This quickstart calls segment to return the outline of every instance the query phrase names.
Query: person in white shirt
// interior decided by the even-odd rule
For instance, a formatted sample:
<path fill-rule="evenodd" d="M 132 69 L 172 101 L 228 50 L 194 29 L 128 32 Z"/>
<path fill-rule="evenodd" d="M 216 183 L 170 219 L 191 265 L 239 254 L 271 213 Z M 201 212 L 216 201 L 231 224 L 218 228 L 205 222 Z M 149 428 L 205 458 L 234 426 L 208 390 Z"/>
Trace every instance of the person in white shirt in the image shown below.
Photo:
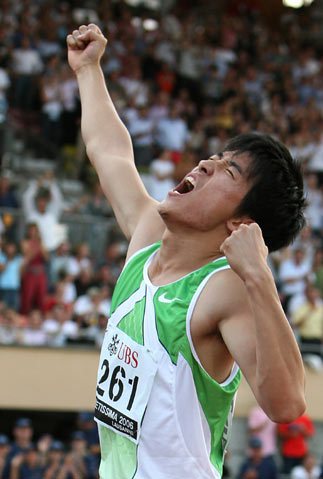
<path fill-rule="evenodd" d="M 86 294 L 79 297 L 76 301 L 74 305 L 74 314 L 77 316 L 81 316 L 86 319 L 91 316 L 99 314 L 103 314 L 107 316 L 110 306 L 110 300 L 104 297 L 106 292 L 106 288 L 101 289 L 96 287 L 92 287 L 88 289 Z"/>
<path fill-rule="evenodd" d="M 313 172 L 307 175 L 306 187 L 307 199 L 307 206 L 305 212 L 305 214 L 310 224 L 315 235 L 319 237 L 321 231 L 323 227 L 323 196 L 318 180 L 318 175 Z"/>
<path fill-rule="evenodd" d="M 16 108 L 29 112 L 33 107 L 36 101 L 37 93 L 36 76 L 41 73 L 44 67 L 43 62 L 39 53 L 36 49 L 32 48 L 30 40 L 26 35 L 22 37 L 20 48 L 15 48 L 12 53 L 12 61 L 11 68 L 15 78 L 14 85 L 14 96 L 13 103 Z"/>
<path fill-rule="evenodd" d="M 47 251 L 52 253 L 58 247 L 61 241 L 61 237 L 59 229 L 59 218 L 61 214 L 63 206 L 63 200 L 62 195 L 54 178 L 52 172 L 48 172 L 37 181 L 32 181 L 24 193 L 22 202 L 25 216 L 28 223 L 33 222 L 37 224 L 39 229 L 42 241 Z"/>
<path fill-rule="evenodd" d="M 43 321 L 43 317 L 39 309 L 35 309 L 31 311 L 29 318 L 29 326 L 22 331 L 20 343 L 24 345 L 31 346 L 43 346 L 47 344 L 48 340 L 47 335 L 42 326 Z"/>
<path fill-rule="evenodd" d="M 79 243 L 75 248 L 75 254 L 69 257 L 66 266 L 66 271 L 71 278 L 74 279 L 78 278 L 81 272 L 86 269 L 92 269 L 92 265 L 91 263 L 89 247 L 87 243 Z"/>
<path fill-rule="evenodd" d="M 164 150 L 157 158 L 153 160 L 150 166 L 151 181 L 150 182 L 150 195 L 158 201 L 163 201 L 166 197 L 169 191 L 175 187 L 174 175 L 175 171 L 175 164 L 171 160 L 171 152 L 168 150 Z"/>
<path fill-rule="evenodd" d="M 138 118 L 130 120 L 128 126 L 129 132 L 133 141 L 134 155 L 136 164 L 138 167 L 143 166 L 147 166 L 151 163 L 153 152 L 152 154 L 153 138 L 154 122 L 148 115 L 148 110 L 147 105 L 143 104 L 138 107 L 138 114 L 139 112 Z"/>
<path fill-rule="evenodd" d="M 163 148 L 168 149 L 179 152 L 183 151 L 188 138 L 189 132 L 186 122 L 179 116 L 178 111 L 178 107 L 175 105 L 171 105 L 168 116 L 160 120 L 157 125 L 156 136 L 156 140 L 159 147 Z"/>
<path fill-rule="evenodd" d="M 321 475 L 321 468 L 317 465 L 315 456 L 309 452 L 304 458 L 301 465 L 295 467 L 291 470 L 290 479 L 320 479 Z"/>
<path fill-rule="evenodd" d="M 298 247 L 292 253 L 292 257 L 282 262 L 279 269 L 279 279 L 281 283 L 281 290 L 284 297 L 282 302 L 283 304 L 284 310 L 288 312 L 288 304 L 292 297 L 303 293 L 305 289 L 307 278 L 308 280 L 311 270 L 311 266 L 309 262 L 304 259 L 304 251 Z"/>
<path fill-rule="evenodd" d="M 60 347 L 65 345 L 68 339 L 76 340 L 79 334 L 78 325 L 71 318 L 71 309 L 60 302 L 58 302 L 52 306 L 51 310 L 47 313 L 47 317 L 43 323 L 42 329 L 46 333 L 48 340 L 49 345 L 55 347 Z"/>

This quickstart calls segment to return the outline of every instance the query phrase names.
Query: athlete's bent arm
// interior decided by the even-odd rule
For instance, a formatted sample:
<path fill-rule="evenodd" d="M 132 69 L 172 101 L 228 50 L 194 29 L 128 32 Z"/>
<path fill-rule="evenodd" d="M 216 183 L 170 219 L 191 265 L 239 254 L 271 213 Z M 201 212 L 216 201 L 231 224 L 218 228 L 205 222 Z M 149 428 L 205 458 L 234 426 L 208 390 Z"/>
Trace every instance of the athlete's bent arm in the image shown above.
<path fill-rule="evenodd" d="M 247 293 L 246 309 L 240 307 L 219 324 L 220 331 L 225 342 L 233 357 L 240 366 L 260 405 L 271 419 L 277 422 L 290 422 L 298 417 L 303 413 L 305 408 L 304 389 L 304 369 L 298 346 L 291 328 L 281 306 L 272 274 L 266 262 L 267 254 L 267 249 L 263 241 L 261 230 L 257 224 L 242 225 L 222 244 L 222 250 L 226 255 L 231 267 L 240 278 L 236 278 L 236 282 L 240 282 L 240 286 L 236 284 L 236 293 L 242 296 Z"/>
<path fill-rule="evenodd" d="M 98 174 L 103 190 L 113 209 L 119 224 L 125 235 L 130 240 L 141 218 L 152 215 L 152 222 L 157 221 L 161 222 L 156 211 L 156 203 L 147 193 L 135 167 L 131 139 L 129 133 L 117 114 L 106 87 L 105 80 L 100 65 L 100 60 L 104 52 L 107 42 L 97 25 L 91 24 L 87 26 L 82 26 L 67 37 L 68 53 L 69 64 L 76 75 L 79 87 L 82 109 L 81 129 L 88 156 Z"/>

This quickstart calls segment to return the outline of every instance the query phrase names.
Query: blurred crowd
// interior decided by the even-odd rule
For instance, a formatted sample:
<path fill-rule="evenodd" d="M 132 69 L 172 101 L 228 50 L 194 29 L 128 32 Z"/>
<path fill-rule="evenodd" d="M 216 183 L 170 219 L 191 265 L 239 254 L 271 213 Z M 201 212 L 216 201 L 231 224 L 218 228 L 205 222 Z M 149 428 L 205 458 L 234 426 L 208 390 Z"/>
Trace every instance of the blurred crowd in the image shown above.
<path fill-rule="evenodd" d="M 232 0 L 221 14 L 205 2 L 199 7 L 189 8 L 190 2 L 168 2 L 163 12 L 149 10 L 143 6 L 131 7 L 124 1 L 92 2 L 89 7 L 79 9 L 75 3 L 35 0 L 2 0 L 0 10 L 0 123 L 2 152 L 6 129 L 10 124 L 18 138 L 25 138 L 26 132 L 35 133 L 57 152 L 72 155 L 72 166 L 53 157 L 53 170 L 30 182 L 19 197 L 15 193 L 14 173 L 2 170 L 0 181 L 0 208 L 19 209 L 25 218 L 25 236 L 17 238 L 14 217 L 7 213 L 2 214 L 2 239 L 0 259 L 0 343 L 61 346 L 74 341 L 100 345 L 108 314 L 111 291 L 122 266 L 126 245 L 119 239 L 108 241 L 105 257 L 98 261 L 87 244 L 80 244 L 71 249 L 67 232 L 60 220 L 65 203 L 58 182 L 59 176 L 71 174 L 86 183 L 88 163 L 80 137 L 80 105 L 76 81 L 67 64 L 65 40 L 67 34 L 82 23 L 96 22 L 110 41 L 101 65 L 113 100 L 132 137 L 136 164 L 150 193 L 159 201 L 202 158 L 221 150 L 227 139 L 239 133 L 256 130 L 280 138 L 302 164 L 305 178 L 307 201 L 307 226 L 291 247 L 272 255 L 269 259 L 284 308 L 299 340 L 305 359 L 313 368 L 322 369 L 323 308 L 323 87 L 322 83 L 323 65 L 320 36 L 320 0 L 310 7 L 297 12 L 286 9 L 274 27 L 267 24 L 255 1 L 241 2 Z M 90 194 L 82 197 L 70 207 L 70 211 L 105 217 L 111 215 L 111 210 L 104 198 L 99 185 L 95 183 Z"/>
<path fill-rule="evenodd" d="M 249 439 L 245 458 L 240 465 L 235 479 L 322 479 L 323 475 L 323 466 L 311 451 L 310 441 L 315 435 L 315 427 L 311 418 L 306 414 L 304 414 L 290 424 L 279 424 L 273 423 L 258 405 L 250 411 L 247 423 Z"/>
<path fill-rule="evenodd" d="M 16 219 L 13 215 L 2 233 L 0 259 L 0 344 L 17 344 L 33 346 L 51 346 L 56 347 L 75 344 L 82 344 L 100 347 L 106 327 L 110 304 L 111 294 L 124 262 L 126 244 L 120 237 L 118 231 L 111 233 L 103 256 L 99 258 L 91 252 L 87 242 L 78 243 L 72 248 L 68 238 L 66 225 L 59 222 L 63 202 L 63 198 L 55 180 L 50 173 L 45 176 L 37 181 L 32 181 L 21 197 L 21 205 L 25 221 L 25 233 L 20 242 L 15 239 Z M 0 190 L 2 181 L 8 181 L 2 177 L 0 181 Z M 11 191 L 10 198 L 16 198 Z M 0 194 L 0 203 L 4 196 Z"/>
<path fill-rule="evenodd" d="M 93 419 L 93 413 L 83 411 L 78 414 L 74 422 L 69 429 L 64 431 L 64 437 L 46 432 L 46 424 L 38 424 L 34 426 L 33 421 L 27 417 L 19 417 L 12 423 L 12 427 L 9 433 L 5 434 L 0 426 L 0 479 L 99 479 L 98 470 L 100 455 L 99 439 L 97 427 Z M 226 457 L 223 478 L 240 479 L 323 479 L 323 463 L 311 452 L 311 440 L 315 435 L 315 427 L 311 418 L 306 413 L 290 424 L 277 424 L 272 422 L 260 407 L 256 406 L 249 413 L 246 432 L 247 442 L 244 454 L 239 463 L 233 469 L 230 450 Z"/>
<path fill-rule="evenodd" d="M 257 1 L 230 0 L 221 13 L 209 2 L 164 2 L 163 11 L 134 7 L 123 1 L 93 1 L 81 9 L 75 1 L 23 0 L 2 0 L 0 7 L 0 157 L 7 153 L 8 131 L 24 141 L 31 135 L 41 141 L 43 151 L 52 159 L 53 169 L 21 186 L 12 170 L 2 168 L 0 174 L 0 344 L 34 346 L 101 345 L 107 322 L 112 290 L 123 265 L 127 246 L 117 230 L 108 240 L 103 257 L 99 258 L 87 243 L 71 243 L 68 230 L 62 222 L 62 211 L 92 215 L 102 219 L 111 216 L 111 210 L 89 168 L 80 134 L 80 105 L 76 81 L 67 64 L 65 40 L 67 34 L 83 23 L 96 22 L 108 39 L 108 47 L 101 62 L 112 99 L 132 138 L 136 164 L 150 194 L 160 201 L 200 159 L 220 151 L 228 139 L 236 134 L 252 131 L 267 133 L 282 140 L 303 166 L 307 198 L 307 226 L 292 246 L 271 255 L 269 260 L 283 305 L 301 347 L 304 359 L 313 369 L 322 370 L 323 308 L 323 111 L 322 1 L 318 0 L 310 7 L 297 11 L 286 10 L 275 25 L 269 25 L 260 13 Z M 84 417 L 66 444 L 46 433 L 34 442 L 32 422 L 27 418 L 20 418 L 13 427 L 11 438 L 0 432 L 0 479 L 67 479 L 98 478 L 98 444 L 91 419 Z M 307 438 L 315 433 L 310 418 L 277 429 L 258 410 L 249 420 L 250 444 L 237 479 L 274 479 L 280 476 L 274 459 L 278 434 L 284 475 L 292 479 L 322 478 L 321 467 L 306 445 Z M 78 178 L 90 192 L 67 208 L 59 183 L 63 176 Z M 24 235 L 19 234 L 14 210 L 24 217 Z M 268 429 L 268 434 L 260 435 L 263 427 Z"/>
<path fill-rule="evenodd" d="M 63 442 L 44 431 L 39 437 L 35 437 L 33 423 L 28 417 L 19 417 L 13 425 L 11 435 L 7 435 L 0 432 L 0 479 L 99 479 L 98 472 L 100 456 L 98 432 L 92 413 L 80 412 L 75 429 L 70 432 L 69 440 Z"/>

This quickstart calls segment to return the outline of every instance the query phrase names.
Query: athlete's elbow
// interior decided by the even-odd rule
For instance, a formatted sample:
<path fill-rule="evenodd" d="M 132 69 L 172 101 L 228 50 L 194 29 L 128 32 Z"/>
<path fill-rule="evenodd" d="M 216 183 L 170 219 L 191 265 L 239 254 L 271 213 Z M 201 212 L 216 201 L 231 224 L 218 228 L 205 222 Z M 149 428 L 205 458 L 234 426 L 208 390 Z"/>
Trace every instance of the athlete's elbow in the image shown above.
<path fill-rule="evenodd" d="M 268 414 L 270 418 L 273 422 L 286 424 L 292 422 L 301 416 L 305 412 L 306 406 L 305 398 L 302 396 L 296 398 L 292 398 L 290 401 L 282 402 L 275 408 Z"/>

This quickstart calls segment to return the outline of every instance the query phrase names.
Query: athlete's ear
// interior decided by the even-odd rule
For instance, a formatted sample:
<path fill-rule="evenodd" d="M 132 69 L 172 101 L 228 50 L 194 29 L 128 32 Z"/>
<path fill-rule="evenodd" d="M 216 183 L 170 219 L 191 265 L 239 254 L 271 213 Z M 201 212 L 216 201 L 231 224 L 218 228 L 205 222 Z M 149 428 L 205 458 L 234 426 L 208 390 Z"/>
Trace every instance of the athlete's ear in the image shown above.
<path fill-rule="evenodd" d="M 247 216 L 244 216 L 240 217 L 235 217 L 228 220 L 226 224 L 228 231 L 230 234 L 234 231 L 238 229 L 241 224 L 245 224 L 248 225 L 254 223 L 254 221 Z"/>

